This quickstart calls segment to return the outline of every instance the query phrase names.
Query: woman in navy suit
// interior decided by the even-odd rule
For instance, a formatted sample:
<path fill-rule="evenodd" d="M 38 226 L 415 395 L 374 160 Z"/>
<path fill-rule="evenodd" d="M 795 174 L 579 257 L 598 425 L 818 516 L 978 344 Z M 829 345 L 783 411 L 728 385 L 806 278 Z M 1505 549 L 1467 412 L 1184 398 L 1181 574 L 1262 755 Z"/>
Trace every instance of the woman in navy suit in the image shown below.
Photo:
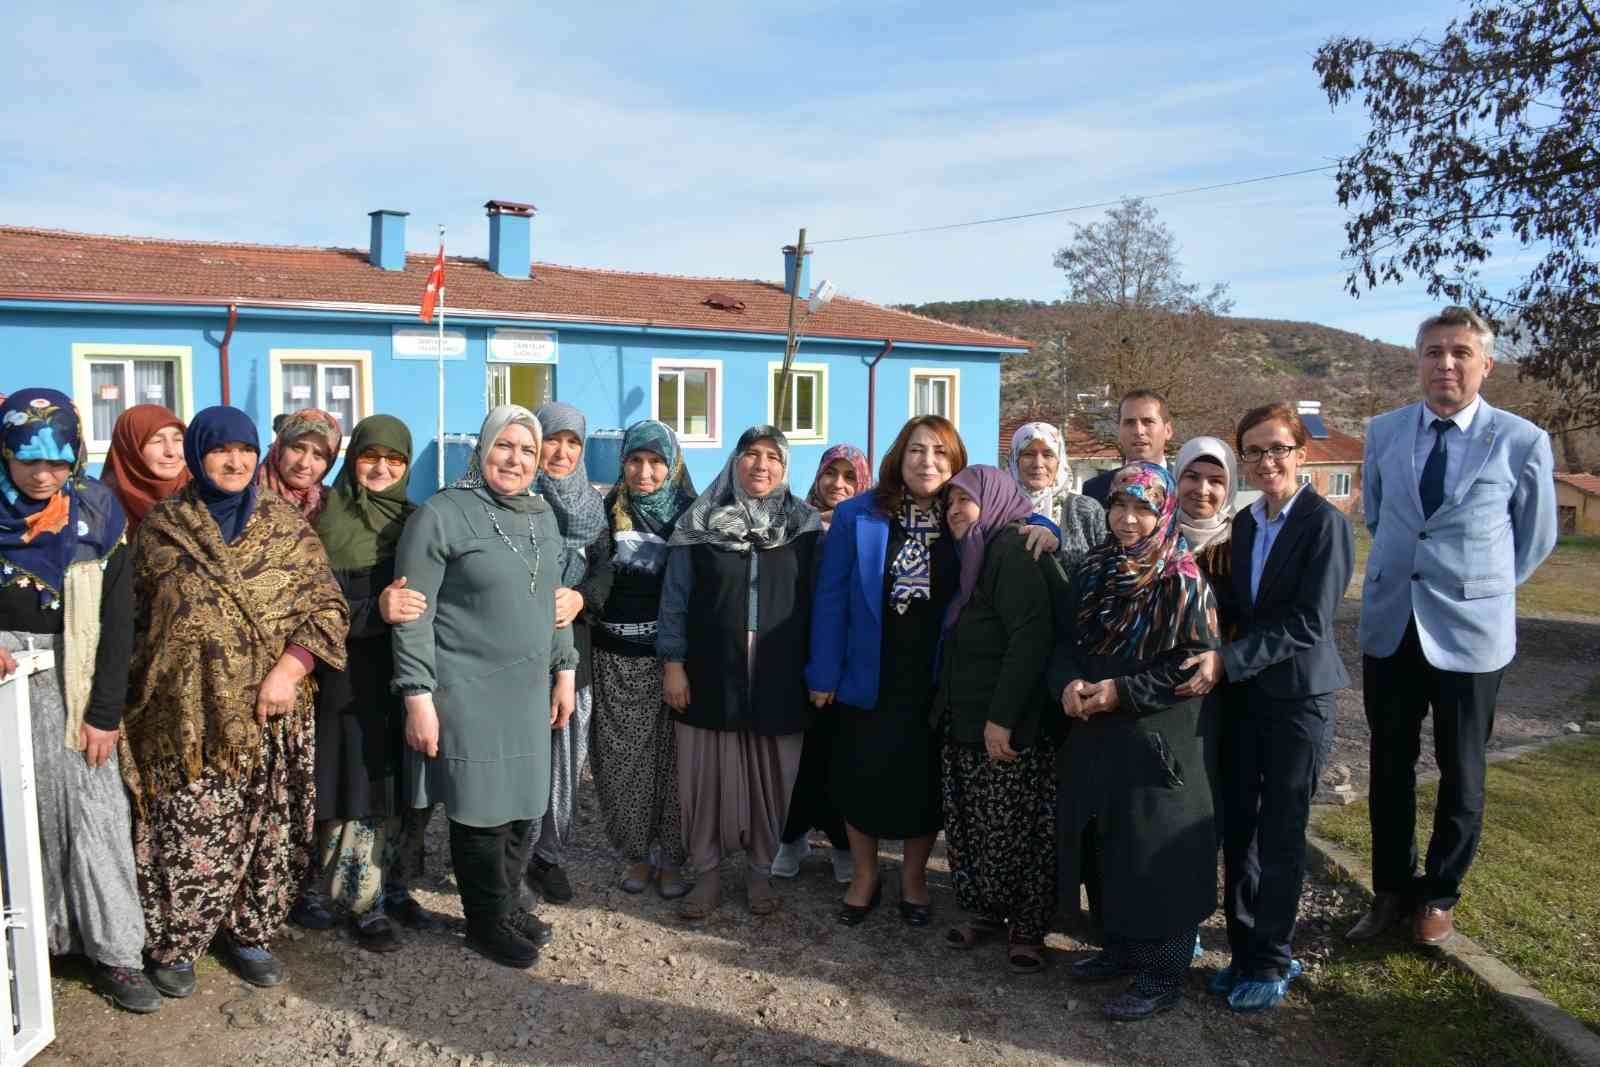
<path fill-rule="evenodd" d="M 1309 485 L 1298 484 L 1309 434 L 1291 405 L 1281 402 L 1251 409 L 1239 422 L 1236 439 L 1244 470 L 1263 496 L 1233 519 L 1231 573 L 1238 631 L 1228 644 L 1185 661 L 1199 668 L 1179 693 L 1204 694 L 1224 678 L 1233 683 L 1221 717 L 1220 762 L 1225 868 L 1225 907 L 1232 962 L 1212 980 L 1211 988 L 1238 1011 L 1264 1010 L 1278 1005 L 1301 968 L 1290 952 L 1304 873 L 1304 834 L 1334 722 L 1334 693 L 1350 683 L 1335 641 L 1335 613 L 1352 574 L 1353 540 L 1348 520 Z"/>

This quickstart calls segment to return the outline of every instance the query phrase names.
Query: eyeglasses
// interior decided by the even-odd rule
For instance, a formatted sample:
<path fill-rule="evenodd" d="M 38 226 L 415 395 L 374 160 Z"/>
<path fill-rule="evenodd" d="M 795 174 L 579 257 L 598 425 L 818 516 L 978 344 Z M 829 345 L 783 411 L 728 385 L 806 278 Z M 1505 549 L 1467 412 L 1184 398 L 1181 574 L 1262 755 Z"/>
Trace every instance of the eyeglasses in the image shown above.
<path fill-rule="evenodd" d="M 370 463 L 376 466 L 381 463 L 391 468 L 403 468 L 408 466 L 408 461 L 405 457 L 396 455 L 388 455 L 380 453 L 365 453 L 358 457 L 361 461 Z"/>
<path fill-rule="evenodd" d="M 1265 449 L 1254 447 L 1248 447 L 1241 450 L 1240 457 L 1247 463 L 1253 464 L 1258 463 L 1267 456 L 1280 461 L 1299 446 L 1277 443 Z"/>

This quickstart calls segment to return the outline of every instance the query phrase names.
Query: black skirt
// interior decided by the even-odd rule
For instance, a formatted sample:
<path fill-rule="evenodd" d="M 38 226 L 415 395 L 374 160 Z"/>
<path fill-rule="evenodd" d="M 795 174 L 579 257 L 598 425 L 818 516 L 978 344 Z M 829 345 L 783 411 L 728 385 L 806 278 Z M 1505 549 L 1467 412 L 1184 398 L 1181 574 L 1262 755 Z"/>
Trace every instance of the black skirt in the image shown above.
<path fill-rule="evenodd" d="M 840 703 L 820 714 L 833 714 L 836 724 L 831 771 L 833 800 L 844 820 L 861 832 L 876 838 L 902 839 L 936 834 L 943 826 L 940 740 L 928 722 L 935 689 L 934 667 L 944 603 L 936 583 L 935 600 L 913 599 L 904 615 L 895 612 L 885 597 L 878 705 L 867 710 Z"/>

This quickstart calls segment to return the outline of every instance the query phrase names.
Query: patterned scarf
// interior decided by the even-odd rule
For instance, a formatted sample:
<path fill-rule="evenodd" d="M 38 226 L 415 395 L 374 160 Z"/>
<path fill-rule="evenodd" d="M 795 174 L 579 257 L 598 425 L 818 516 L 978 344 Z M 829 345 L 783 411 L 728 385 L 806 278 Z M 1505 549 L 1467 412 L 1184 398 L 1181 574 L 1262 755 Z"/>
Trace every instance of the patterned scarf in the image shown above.
<path fill-rule="evenodd" d="M 294 505 L 308 522 L 315 525 L 324 505 L 326 487 L 319 482 L 304 489 L 293 489 L 284 482 L 278 465 L 284 450 L 300 438 L 310 435 L 320 438 L 329 451 L 329 468 L 339 455 L 343 439 L 339 421 L 331 413 L 313 408 L 304 408 L 295 412 L 284 422 L 257 473 L 258 486 L 270 490 Z"/>
<path fill-rule="evenodd" d="M 1057 471 L 1053 484 L 1036 490 L 1024 488 L 1033 505 L 1032 511 L 1060 525 L 1062 518 L 1061 498 L 1070 492 L 1073 486 L 1073 477 L 1063 439 L 1056 427 L 1044 422 L 1030 422 L 1022 425 L 1015 431 L 1011 443 L 1009 469 L 1013 478 L 1021 485 L 1020 458 L 1023 451 L 1036 441 L 1043 441 L 1057 460 Z"/>
<path fill-rule="evenodd" d="M 695 501 L 678 522 L 669 542 L 671 546 L 705 544 L 729 551 L 744 552 L 777 548 L 807 532 L 821 530 L 821 520 L 816 510 L 793 495 L 788 488 L 789 446 L 786 438 L 775 426 L 754 426 L 744 432 L 717 479 Z M 740 458 L 761 440 L 775 444 L 781 456 L 785 478 L 763 497 L 752 497 L 741 486 L 735 469 Z"/>
<path fill-rule="evenodd" d="M 870 472 L 865 454 L 859 449 L 851 445 L 841 443 L 829 447 L 822 455 L 806 502 L 819 511 L 822 522 L 826 525 L 832 521 L 833 506 L 825 503 L 821 498 L 821 477 L 833 463 L 842 460 L 850 465 L 856 476 L 854 496 L 870 491 L 872 484 Z"/>
<path fill-rule="evenodd" d="M 1113 536 L 1083 557 L 1072 579 L 1079 598 L 1079 644 L 1092 652 L 1142 660 L 1185 643 L 1214 644 L 1217 632 L 1216 608 L 1209 585 L 1202 579 L 1194 557 L 1178 527 L 1176 484 L 1164 467 L 1142 461 L 1127 465 L 1113 476 L 1107 509 L 1121 499 L 1147 508 L 1158 517 L 1153 533 L 1128 547 Z"/>
<path fill-rule="evenodd" d="M 106 487 L 82 474 L 85 458 L 78 413 L 68 397 L 54 389 L 30 388 L 11 393 L 0 408 L 0 585 L 36 588 L 42 607 L 59 609 L 68 567 L 78 561 L 106 558 L 122 539 L 126 524 L 122 508 Z M 52 461 L 71 465 L 65 483 L 49 500 L 34 501 L 11 482 L 5 460 Z"/>
<path fill-rule="evenodd" d="M 696 498 L 692 481 L 683 462 L 681 449 L 671 428 L 656 420 L 642 420 L 629 427 L 624 434 L 621 451 L 625 466 L 628 456 L 636 452 L 652 453 L 660 457 L 668 468 L 668 475 L 653 491 L 639 495 L 630 490 L 621 474 L 605 501 L 613 533 L 613 563 L 619 569 L 652 576 L 660 573 L 665 566 L 667 543 L 678 520 Z"/>
<path fill-rule="evenodd" d="M 560 584 L 571 589 L 582 581 L 588 570 L 586 550 L 606 527 L 606 513 L 602 497 L 590 484 L 581 450 L 574 470 L 563 477 L 552 477 L 541 467 L 533 487 L 552 507 L 562 536 L 561 573 Z M 548 402 L 534 412 L 546 441 L 555 433 L 566 431 L 574 433 L 582 446 L 586 439 L 586 419 L 575 406 L 559 402 Z"/>
<path fill-rule="evenodd" d="M 943 534 L 943 505 L 937 496 L 926 509 L 919 507 L 908 492 L 902 503 L 898 517 L 907 537 L 889 566 L 891 577 L 890 602 L 897 614 L 905 614 L 913 599 L 931 600 L 932 547 Z"/>
<path fill-rule="evenodd" d="M 259 482 L 253 478 L 242 490 L 235 492 L 226 491 L 205 474 L 203 462 L 205 455 L 215 449 L 231 444 L 246 444 L 253 452 L 260 453 L 256 426 L 244 412 L 234 407 L 218 405 L 204 409 L 195 415 L 185 433 L 184 444 L 186 461 L 197 496 L 216 522 L 225 543 L 232 544 L 241 536 L 258 503 Z"/>

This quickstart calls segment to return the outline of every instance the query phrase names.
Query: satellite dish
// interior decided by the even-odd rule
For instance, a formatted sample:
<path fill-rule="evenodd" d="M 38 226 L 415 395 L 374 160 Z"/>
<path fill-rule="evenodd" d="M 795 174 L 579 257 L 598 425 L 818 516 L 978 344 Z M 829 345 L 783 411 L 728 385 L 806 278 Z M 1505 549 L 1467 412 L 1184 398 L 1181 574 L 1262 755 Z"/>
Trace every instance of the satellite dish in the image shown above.
<path fill-rule="evenodd" d="M 836 286 L 829 280 L 823 280 L 811 293 L 808 307 L 810 312 L 814 313 L 821 307 L 831 302 L 836 292 Z"/>

